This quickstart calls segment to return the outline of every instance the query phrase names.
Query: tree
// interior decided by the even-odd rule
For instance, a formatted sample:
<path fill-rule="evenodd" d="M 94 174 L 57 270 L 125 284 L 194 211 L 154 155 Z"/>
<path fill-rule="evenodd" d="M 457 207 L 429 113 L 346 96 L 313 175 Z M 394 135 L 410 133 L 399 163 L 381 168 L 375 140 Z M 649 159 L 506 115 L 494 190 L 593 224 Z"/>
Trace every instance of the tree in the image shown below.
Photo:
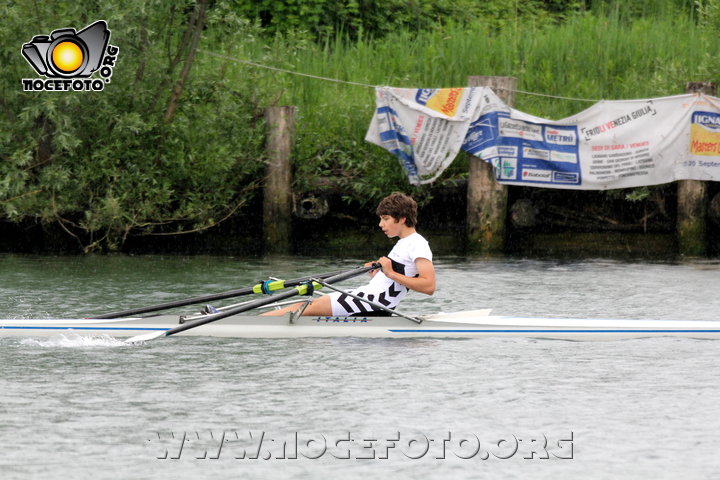
<path fill-rule="evenodd" d="M 200 32 L 203 26 L 215 32 L 237 27 L 211 14 L 211 22 L 205 21 L 206 12 L 227 8 L 226 2 L 215 2 L 211 8 L 206 0 L 180 4 L 167 0 L 118 2 L 104 2 L 102 8 L 86 4 L 37 2 L 0 6 L 4 20 L 0 28 L 0 54 L 8 67 L 0 75 L 3 94 L 0 103 L 0 208 L 6 221 L 60 225 L 85 251 L 119 249 L 129 235 L 175 234 L 209 228 L 234 214 L 253 197 L 262 165 L 262 125 L 256 122 L 254 101 L 246 92 L 238 91 L 221 69 L 203 68 L 194 61 L 194 53 L 202 42 Z M 106 19 L 111 32 L 111 44 L 121 46 L 111 83 L 100 92 L 23 92 L 19 79 L 35 75 L 19 53 L 21 45 L 36 35 L 47 35 L 54 29 L 71 27 L 79 29 L 98 19 Z M 175 65 L 184 65 L 178 75 Z"/>

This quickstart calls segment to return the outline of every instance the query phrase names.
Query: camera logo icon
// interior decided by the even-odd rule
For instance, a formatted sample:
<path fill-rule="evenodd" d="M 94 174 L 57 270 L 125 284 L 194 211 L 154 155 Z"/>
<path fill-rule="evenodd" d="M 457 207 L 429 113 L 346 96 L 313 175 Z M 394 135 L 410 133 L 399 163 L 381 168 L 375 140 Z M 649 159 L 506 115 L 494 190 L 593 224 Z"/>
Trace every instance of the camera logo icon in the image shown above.
<path fill-rule="evenodd" d="M 48 91 L 89 90 L 98 91 L 104 89 L 104 83 L 109 83 L 119 51 L 118 47 L 109 45 L 110 32 L 105 21 L 99 20 L 77 32 L 74 28 L 63 28 L 54 30 L 50 35 L 35 35 L 30 42 L 23 44 L 21 53 L 38 75 L 46 77 L 48 80 L 34 79 L 23 79 L 23 87 L 25 91 Z M 89 78 L 98 70 L 103 80 Z"/>

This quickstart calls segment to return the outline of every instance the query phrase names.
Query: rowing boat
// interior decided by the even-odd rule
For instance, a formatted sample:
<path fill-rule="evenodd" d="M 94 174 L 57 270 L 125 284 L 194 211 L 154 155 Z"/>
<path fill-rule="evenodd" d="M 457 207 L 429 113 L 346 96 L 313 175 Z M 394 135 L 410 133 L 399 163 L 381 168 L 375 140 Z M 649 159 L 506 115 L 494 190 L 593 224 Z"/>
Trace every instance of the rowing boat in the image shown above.
<path fill-rule="evenodd" d="M 351 337 L 398 338 L 421 337 L 456 338 L 507 336 L 572 340 L 607 340 L 664 336 L 720 339 L 720 321 L 646 320 L 545 318 L 493 316 L 490 309 L 445 313 L 414 317 L 420 323 L 401 316 L 314 317 L 296 316 L 272 317 L 253 315 L 235 315 L 177 333 L 178 335 L 249 338 L 333 337 Z M 168 331 L 187 321 L 191 321 L 200 316 L 188 317 L 167 314 L 136 318 L 96 319 L 14 319 L 0 320 L 0 337 L 25 337 L 48 336 L 69 333 L 85 336 L 109 335 L 115 337 L 131 337 L 147 333 Z"/>

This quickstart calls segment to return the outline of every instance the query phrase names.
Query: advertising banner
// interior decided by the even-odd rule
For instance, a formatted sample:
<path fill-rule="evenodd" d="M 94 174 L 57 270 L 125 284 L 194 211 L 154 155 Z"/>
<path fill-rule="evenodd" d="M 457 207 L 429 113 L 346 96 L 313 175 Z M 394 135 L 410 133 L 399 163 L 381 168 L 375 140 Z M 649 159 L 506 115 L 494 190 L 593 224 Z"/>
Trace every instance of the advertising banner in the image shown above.
<path fill-rule="evenodd" d="M 464 88 L 475 101 L 465 106 L 473 109 L 468 127 L 465 114 L 460 118 L 443 117 L 412 100 L 412 91 L 404 94 L 405 101 L 394 104 L 394 127 L 390 122 L 369 130 L 366 140 L 388 147 L 372 139 L 379 131 L 382 138 L 394 138 L 390 131 L 398 126 L 406 131 L 413 126 L 405 121 L 418 121 L 420 116 L 432 116 L 436 121 L 422 120 L 426 124 L 436 122 L 463 122 L 463 127 L 434 126 L 431 134 L 432 157 L 414 146 L 426 144 L 424 129 L 413 131 L 404 146 L 402 161 L 413 184 L 428 183 L 438 177 L 461 149 L 492 164 L 499 183 L 542 187 L 599 190 L 661 184 L 683 179 L 714 181 L 720 180 L 720 99 L 700 94 L 692 94 L 650 99 L 599 102 L 574 116 L 555 121 L 534 116 L 508 107 L 488 88 Z M 434 138 L 452 129 L 455 135 L 441 139 Z M 465 136 L 458 146 L 457 139 L 461 133 Z M 411 175 L 409 167 L 422 174 Z"/>
<path fill-rule="evenodd" d="M 376 89 L 376 98 L 377 108 L 365 140 L 378 145 L 396 155 L 405 169 L 411 183 L 416 184 L 423 184 L 432 182 L 447 168 L 457 155 L 473 119 L 477 118 L 481 88 L 415 89 L 405 89 L 382 87 Z"/>

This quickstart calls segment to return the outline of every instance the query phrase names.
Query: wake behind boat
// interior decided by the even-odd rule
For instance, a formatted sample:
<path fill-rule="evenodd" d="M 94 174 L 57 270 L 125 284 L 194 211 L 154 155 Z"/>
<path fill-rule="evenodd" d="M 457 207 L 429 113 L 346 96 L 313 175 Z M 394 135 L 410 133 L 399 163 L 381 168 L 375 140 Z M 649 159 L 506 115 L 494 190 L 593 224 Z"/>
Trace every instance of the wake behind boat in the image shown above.
<path fill-rule="evenodd" d="M 295 316 L 271 317 L 252 315 L 235 315 L 177 333 L 178 335 L 247 338 L 338 337 L 405 338 L 424 337 L 436 338 L 523 337 L 571 340 L 608 340 L 664 336 L 720 339 L 720 322 L 710 321 L 531 318 L 490 315 L 491 309 L 446 313 L 415 317 L 420 323 L 398 316 L 312 317 Z M 142 318 L 96 319 L 34 319 L 0 320 L 0 337 L 25 337 L 48 336 L 71 332 L 83 336 L 110 335 L 116 337 L 130 337 L 150 333 L 162 334 L 187 322 L 191 322 L 203 316 L 156 315 Z"/>

